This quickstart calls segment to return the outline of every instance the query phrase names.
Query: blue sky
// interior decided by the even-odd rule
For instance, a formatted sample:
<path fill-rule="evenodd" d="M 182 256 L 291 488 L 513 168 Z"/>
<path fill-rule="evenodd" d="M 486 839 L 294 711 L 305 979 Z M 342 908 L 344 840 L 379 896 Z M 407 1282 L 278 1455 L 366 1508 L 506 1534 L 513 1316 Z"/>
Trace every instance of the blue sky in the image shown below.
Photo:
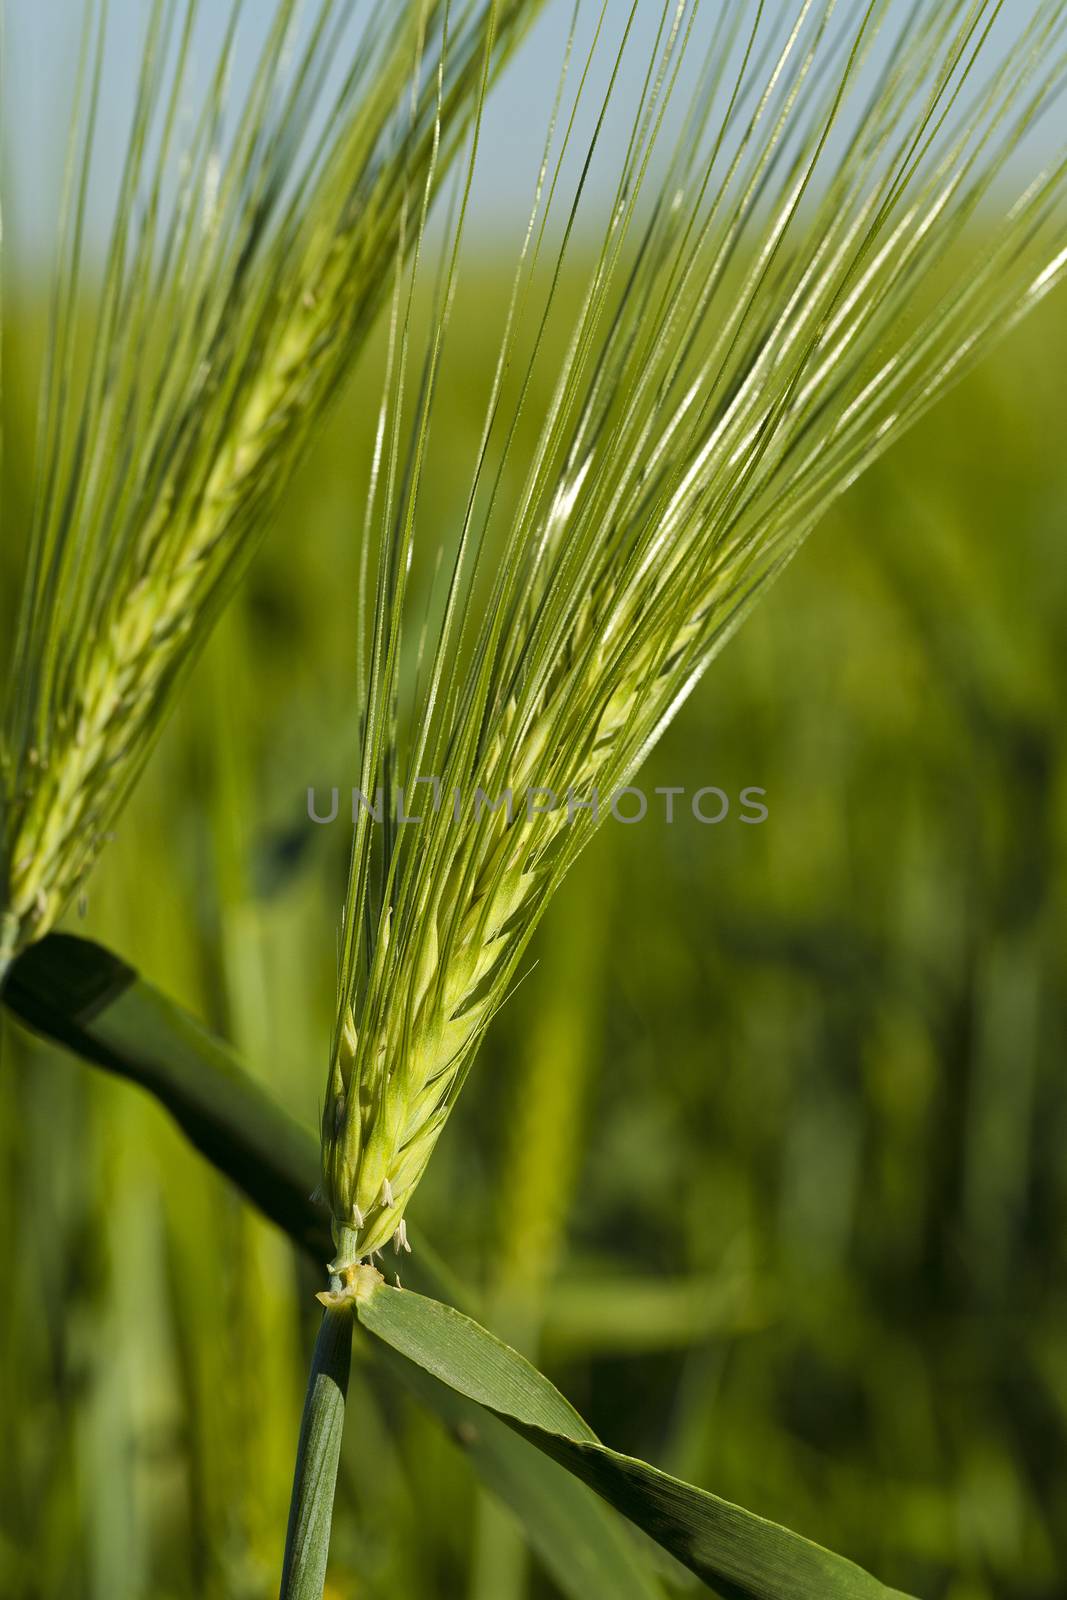
<path fill-rule="evenodd" d="M 60 173 L 84 0 L 0 0 L 5 16 L 6 237 L 18 255 L 39 257 L 47 253 L 54 234 Z M 548 0 L 543 13 L 521 53 L 498 86 L 486 118 L 472 220 L 477 228 L 508 232 L 520 225 L 529 205 L 531 186 L 575 0 Z M 98 150 L 100 170 L 115 178 L 124 149 L 132 90 L 149 0 L 110 0 L 111 25 Z M 639 0 L 636 27 L 626 62 L 620 103 L 631 102 L 638 87 L 642 61 L 647 61 L 661 13 L 662 0 Z M 222 0 L 206 0 L 198 60 L 209 63 L 229 6 Z M 273 7 L 267 0 L 247 0 L 251 20 L 241 63 L 246 67 Z M 588 40 L 600 0 L 581 0 L 579 43 Z M 90 218 L 97 237 L 104 231 L 108 209 L 101 191 Z M 609 28 L 617 29 L 628 9 L 625 0 L 609 0 Z M 600 181 L 611 168 L 612 141 L 609 129 Z M 1019 15 L 1029 7 L 1023 0 L 1010 0 Z M 592 96 L 582 128 L 591 126 Z"/>
<path fill-rule="evenodd" d="M 45 247 L 52 234 L 81 29 L 82 0 L 0 0 L 5 9 L 5 81 L 8 199 L 16 236 Z M 573 10 L 573 0 L 549 0 L 522 52 L 498 87 L 486 121 L 475 201 L 475 222 L 480 225 L 508 224 L 526 213 L 531 175 L 552 101 Z M 101 169 L 116 173 L 121 161 L 148 0 L 110 0 L 110 32 L 98 150 Z M 207 0 L 197 59 L 210 61 L 213 45 L 220 39 L 228 6 L 221 0 Z M 639 50 L 647 56 L 659 14 L 659 0 L 642 0 L 630 58 L 635 78 Z M 263 21 L 273 8 L 263 0 L 252 0 L 243 63 L 251 62 L 253 41 L 263 38 Z M 579 38 L 589 40 L 595 7 L 583 0 Z"/>

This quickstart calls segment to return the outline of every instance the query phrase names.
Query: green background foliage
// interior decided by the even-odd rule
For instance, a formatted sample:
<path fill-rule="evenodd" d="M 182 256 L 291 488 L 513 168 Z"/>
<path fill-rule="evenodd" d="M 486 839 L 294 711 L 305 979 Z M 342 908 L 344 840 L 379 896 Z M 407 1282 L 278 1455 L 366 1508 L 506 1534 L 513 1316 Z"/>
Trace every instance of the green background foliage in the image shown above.
<path fill-rule="evenodd" d="M 607 1443 L 780 1521 L 928 1600 L 1060 1600 L 1067 1582 L 1067 1132 L 1062 703 L 1067 577 L 1062 557 L 1064 302 L 1060 294 L 853 489 L 717 663 L 645 768 L 643 784 L 767 788 L 768 822 L 606 824 L 545 917 L 524 982 L 496 1023 L 412 1209 L 412 1220 L 480 1298 L 483 1321 L 542 1365 Z M 195 1155 L 146 1096 L 20 1034 L 5 1018 L 0 1071 L 0 1415 L 0 1592 L 13 1598 L 268 1597 L 277 1581 L 306 1364 L 317 1318 L 314 1274 Z M 381 361 L 372 349 L 297 484 L 248 584 L 211 643 L 71 926 L 103 939 L 234 1042 L 267 1088 L 304 1124 L 315 1124 L 330 1039 L 347 830 L 307 823 L 305 789 L 355 782 L 356 736 L 350 713 L 357 538 Z M 362 1334 L 356 1341 L 328 1594 L 430 1600 L 540 1600 L 556 1592 L 450 1440 L 371 1360 Z M 484 308 L 506 292 L 487 246 L 458 298 L 422 513 L 454 526 L 479 425 L 496 330 Z M 4 627 L 15 591 L 39 308 L 26 297 L 6 315 L 6 530 L 0 554 Z"/>

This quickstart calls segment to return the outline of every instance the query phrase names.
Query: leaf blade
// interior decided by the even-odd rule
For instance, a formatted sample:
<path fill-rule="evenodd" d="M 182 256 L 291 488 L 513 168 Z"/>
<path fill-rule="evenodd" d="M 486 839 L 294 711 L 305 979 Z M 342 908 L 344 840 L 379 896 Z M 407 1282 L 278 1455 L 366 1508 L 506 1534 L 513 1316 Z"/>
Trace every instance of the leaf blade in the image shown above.
<path fill-rule="evenodd" d="M 561 1394 L 523 1358 L 459 1311 L 409 1291 L 392 1289 L 381 1280 L 361 1293 L 356 1311 L 361 1325 L 385 1344 L 461 1394 L 485 1407 L 588 1485 L 727 1600 L 907 1600 L 855 1564 L 770 1521 L 601 1444 Z"/>
<path fill-rule="evenodd" d="M 315 1136 L 288 1117 L 243 1068 L 235 1052 L 127 964 L 97 942 L 55 932 L 29 948 L 15 961 L 2 999 L 9 1012 L 33 1032 L 150 1092 L 171 1114 L 199 1151 L 320 1267 L 332 1246 L 326 1215 L 311 1198 L 320 1166 Z M 530 1546 L 568 1600 L 588 1600 L 589 1594 L 610 1594 L 614 1600 L 665 1600 L 651 1562 L 614 1513 L 567 1471 L 475 1404 L 379 1345 L 383 1365 L 436 1415 L 469 1459 L 482 1481 L 519 1518 Z M 404 1273 L 428 1294 L 461 1297 L 446 1269 L 434 1266 L 433 1251 L 417 1248 Z"/>
<path fill-rule="evenodd" d="M 238 1187 L 251 1202 L 321 1264 L 332 1246 L 326 1214 L 310 1199 L 319 1174 L 317 1144 L 310 1133 L 290 1118 L 243 1068 L 235 1052 L 196 1019 L 102 945 L 72 935 L 52 934 L 24 951 L 12 967 L 2 999 L 9 1010 L 29 1029 L 148 1090 L 169 1111 L 194 1146 Z"/>

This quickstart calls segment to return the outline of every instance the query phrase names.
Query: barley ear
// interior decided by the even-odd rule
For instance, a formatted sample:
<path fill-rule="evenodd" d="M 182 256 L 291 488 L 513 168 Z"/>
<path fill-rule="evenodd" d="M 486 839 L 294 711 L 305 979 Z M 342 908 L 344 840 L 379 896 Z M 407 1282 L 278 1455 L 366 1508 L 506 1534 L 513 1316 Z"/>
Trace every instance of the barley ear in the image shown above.
<path fill-rule="evenodd" d="M 200 647 L 256 547 L 292 474 L 361 347 L 399 263 L 416 248 L 418 205 L 431 200 L 463 145 L 475 102 L 537 12 L 539 0 L 475 0 L 456 10 L 445 0 L 400 0 L 357 21 L 333 0 L 315 0 L 301 30 L 292 0 L 273 0 L 265 18 L 266 41 L 242 105 L 231 105 L 226 84 L 241 35 L 238 8 L 205 85 L 194 70 L 197 6 L 190 0 L 149 7 L 130 141 L 98 292 L 84 259 L 83 197 L 95 173 L 94 147 L 107 33 L 106 10 L 87 0 L 82 62 L 71 133 L 69 193 L 57 260 L 53 318 L 42 386 L 35 491 L 18 636 L 7 681 L 0 755 L 0 906 L 3 960 L 52 927 L 89 872 Z M 332 105 L 320 99 L 329 73 L 349 58 Z M 96 308 L 91 328 L 81 307 L 91 294 Z"/>
<path fill-rule="evenodd" d="M 407 573 L 427 559 L 420 490 L 457 267 L 455 240 L 445 245 L 442 296 L 409 436 L 400 429 L 406 346 L 394 351 L 383 404 L 384 459 L 370 477 L 368 577 L 357 601 L 367 643 L 360 656 L 361 791 L 400 793 L 432 775 L 442 796 L 417 829 L 360 818 L 354 834 L 323 1137 L 323 1191 L 332 1207 L 336 1271 L 347 1271 L 394 1240 L 487 1028 L 517 978 L 523 953 L 556 888 L 703 672 L 836 497 L 1066 272 L 1067 151 L 1043 165 L 1034 129 L 1047 126 L 1067 80 L 1067 6 L 1022 4 L 994 52 L 986 26 L 1003 7 L 880 0 L 771 7 L 739 0 L 711 9 L 680 0 L 665 7 L 643 90 L 613 159 L 616 182 L 575 312 L 558 290 L 574 254 L 574 224 L 621 79 L 629 28 L 621 18 L 603 99 L 586 108 L 595 134 L 577 173 L 567 159 L 575 103 L 593 93 L 587 62 L 563 69 L 472 467 L 467 507 L 448 549 L 434 623 L 414 687 L 400 670 L 411 612 Z M 537 378 L 549 394 L 536 442 L 521 456 L 518 425 Z M 563 238 L 559 259 L 541 271 L 549 237 Z M 977 257 L 968 231 L 981 211 L 984 247 Z M 501 804 L 477 812 L 479 790 Z M 405 327 L 407 289 L 393 315 Z"/>

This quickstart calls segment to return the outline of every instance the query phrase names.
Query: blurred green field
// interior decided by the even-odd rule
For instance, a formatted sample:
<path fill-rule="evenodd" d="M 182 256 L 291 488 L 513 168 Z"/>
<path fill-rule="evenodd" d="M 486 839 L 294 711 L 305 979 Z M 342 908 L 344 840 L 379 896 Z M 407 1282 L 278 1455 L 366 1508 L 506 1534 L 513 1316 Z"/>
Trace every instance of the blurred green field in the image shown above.
<path fill-rule="evenodd" d="M 849 494 L 713 669 L 653 756 L 643 785 L 767 789 L 767 823 L 606 825 L 545 919 L 527 977 L 498 1022 L 413 1208 L 412 1221 L 482 1296 L 490 1325 L 538 1358 L 605 1439 L 814 1537 L 927 1600 L 1061 1600 L 1067 1589 L 1067 959 L 1065 954 L 1067 567 L 1062 553 L 1067 302 L 1058 295 Z M 279 1236 L 251 1215 L 143 1096 L 20 1034 L 5 1018 L 0 1060 L 0 1267 L 7 1305 L 0 1321 L 0 1593 L 11 1600 L 262 1597 L 275 1593 L 317 1284 Z M 286 513 L 207 651 L 71 926 L 101 937 L 236 1042 L 265 1084 L 310 1126 L 325 1082 L 347 835 L 306 822 L 306 787 L 356 781 L 351 679 L 357 537 L 378 386 L 373 351 L 288 499 Z M 368 1600 L 540 1600 L 554 1592 L 451 1441 L 368 1366 L 358 1343 L 332 1561 L 332 1594 Z M 424 515 L 454 527 L 481 418 L 495 329 L 478 304 L 504 293 L 490 258 L 457 307 Z M 27 491 L 36 307 L 7 305 L 5 529 L 17 530 Z M 6 530 L 0 553 L 5 627 L 16 590 L 20 541 Z"/>

